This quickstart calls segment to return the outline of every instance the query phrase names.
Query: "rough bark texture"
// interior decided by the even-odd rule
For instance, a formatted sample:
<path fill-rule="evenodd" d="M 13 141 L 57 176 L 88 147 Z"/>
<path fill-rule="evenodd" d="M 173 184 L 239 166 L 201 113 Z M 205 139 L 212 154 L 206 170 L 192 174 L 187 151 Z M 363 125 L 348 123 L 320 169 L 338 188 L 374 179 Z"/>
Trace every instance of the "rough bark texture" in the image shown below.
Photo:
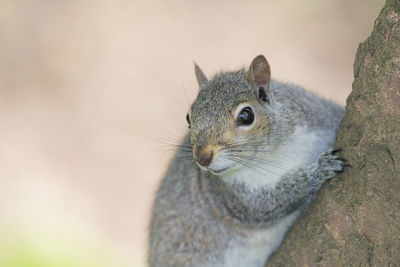
<path fill-rule="evenodd" d="M 319 195 L 293 228 L 278 251 L 273 256 L 266 266 L 400 266 L 400 21 L 400 0 L 388 0 L 376 21 L 372 35 L 359 46 L 354 65 L 354 77 L 353 90 L 347 100 L 346 113 L 338 134 L 336 147 L 344 149 L 342 155 L 351 163 L 352 167 L 347 168 L 344 173 L 324 186 Z"/>

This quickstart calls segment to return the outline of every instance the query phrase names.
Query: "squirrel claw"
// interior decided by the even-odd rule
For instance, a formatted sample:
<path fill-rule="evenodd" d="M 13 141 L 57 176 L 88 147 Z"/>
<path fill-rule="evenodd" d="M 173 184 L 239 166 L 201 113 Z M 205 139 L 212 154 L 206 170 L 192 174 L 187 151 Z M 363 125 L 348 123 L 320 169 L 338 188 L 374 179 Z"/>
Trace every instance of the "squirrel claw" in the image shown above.
<path fill-rule="evenodd" d="M 331 151 L 331 154 L 335 154 L 339 153 L 343 151 L 342 149 L 335 149 Z"/>

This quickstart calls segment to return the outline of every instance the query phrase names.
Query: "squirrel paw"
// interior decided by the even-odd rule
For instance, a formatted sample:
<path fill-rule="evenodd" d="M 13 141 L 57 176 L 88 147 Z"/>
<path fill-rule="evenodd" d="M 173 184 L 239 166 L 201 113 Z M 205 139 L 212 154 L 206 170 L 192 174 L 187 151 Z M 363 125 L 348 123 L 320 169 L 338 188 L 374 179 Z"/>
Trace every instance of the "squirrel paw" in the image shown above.
<path fill-rule="evenodd" d="M 336 150 L 330 149 L 319 157 L 318 162 L 318 168 L 321 176 L 326 180 L 333 178 L 337 173 L 339 173 L 343 172 L 343 168 L 348 165 L 349 165 L 345 159 L 336 154 L 342 150 Z"/>

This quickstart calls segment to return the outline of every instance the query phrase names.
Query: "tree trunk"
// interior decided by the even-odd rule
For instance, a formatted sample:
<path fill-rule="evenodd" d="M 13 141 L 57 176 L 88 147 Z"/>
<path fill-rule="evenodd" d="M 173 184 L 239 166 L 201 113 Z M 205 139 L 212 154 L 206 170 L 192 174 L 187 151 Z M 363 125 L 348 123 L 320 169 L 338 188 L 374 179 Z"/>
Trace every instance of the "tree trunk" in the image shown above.
<path fill-rule="evenodd" d="M 308 209 L 292 229 L 279 249 L 271 258 L 266 266 L 400 266 L 400 24 L 400 0 L 387 0 L 376 22 L 371 36 L 359 46 L 354 65 L 354 78 L 353 89 L 347 100 L 346 113 L 338 133 L 336 147 L 343 149 L 342 155 L 353 165 L 347 168 L 344 173 L 327 183 Z"/>

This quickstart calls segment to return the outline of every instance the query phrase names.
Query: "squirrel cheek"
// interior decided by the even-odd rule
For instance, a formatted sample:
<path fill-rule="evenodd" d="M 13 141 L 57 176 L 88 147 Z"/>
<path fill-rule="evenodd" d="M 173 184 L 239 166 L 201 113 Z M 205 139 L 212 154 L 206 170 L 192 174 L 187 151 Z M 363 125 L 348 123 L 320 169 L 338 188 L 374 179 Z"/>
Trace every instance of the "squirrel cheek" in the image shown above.
<path fill-rule="evenodd" d="M 233 126 L 228 129 L 229 130 L 224 131 L 224 133 L 222 137 L 222 141 L 219 143 L 223 144 L 220 146 L 227 146 L 231 143 L 235 141 L 236 141 L 237 136 L 236 127 L 237 126 Z"/>

